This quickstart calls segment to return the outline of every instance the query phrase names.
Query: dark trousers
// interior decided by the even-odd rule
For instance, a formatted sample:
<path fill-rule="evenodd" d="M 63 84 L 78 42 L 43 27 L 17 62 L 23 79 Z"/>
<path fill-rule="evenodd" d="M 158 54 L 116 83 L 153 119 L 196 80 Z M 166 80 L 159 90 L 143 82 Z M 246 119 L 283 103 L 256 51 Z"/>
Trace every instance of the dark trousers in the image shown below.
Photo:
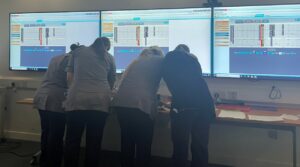
<path fill-rule="evenodd" d="M 98 167 L 98 161 L 100 157 L 101 147 L 103 132 L 106 120 L 108 114 L 104 112 L 98 111 L 71 111 L 67 113 L 67 127 L 65 157 L 65 167 L 78 167 L 78 163 L 80 152 L 80 146 L 82 135 L 85 128 L 86 130 L 86 142 L 85 163 L 85 167 Z"/>
<path fill-rule="evenodd" d="M 211 118 L 210 118 L 209 114 L 198 111 L 193 110 L 189 111 L 182 111 L 177 113 L 171 110 L 171 127 L 173 146 L 173 167 L 188 167 L 188 156 L 189 140 L 190 134 L 192 139 L 191 146 L 192 158 L 191 167 L 208 167 L 208 150 L 209 130 Z"/>
<path fill-rule="evenodd" d="M 41 137 L 41 147 L 40 166 L 43 167 L 57 167 L 61 166 L 63 151 L 63 139 L 65 128 L 65 123 L 66 121 L 65 114 L 63 113 L 48 111 L 39 110 L 39 112 L 41 123 L 41 128 L 42 132 Z"/>
<path fill-rule="evenodd" d="M 122 167 L 135 167 L 134 158 L 136 154 L 136 167 L 144 167 L 149 165 L 151 157 L 151 149 L 153 134 L 153 121 L 148 114 L 145 113 L 138 109 L 130 108 L 125 108 L 121 107 L 116 109 L 120 125 L 121 131 L 121 163 Z"/>

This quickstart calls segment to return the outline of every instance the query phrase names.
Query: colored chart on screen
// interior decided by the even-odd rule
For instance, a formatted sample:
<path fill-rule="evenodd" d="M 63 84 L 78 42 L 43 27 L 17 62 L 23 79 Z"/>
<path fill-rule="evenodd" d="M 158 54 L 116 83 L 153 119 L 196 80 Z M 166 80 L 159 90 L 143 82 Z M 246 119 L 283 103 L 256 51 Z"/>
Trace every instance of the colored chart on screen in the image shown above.
<path fill-rule="evenodd" d="M 170 9 L 148 10 L 136 10 L 114 11 L 102 11 L 101 16 L 102 24 L 101 28 L 102 36 L 110 38 L 112 44 L 112 48 L 110 52 L 114 55 L 118 72 L 124 71 L 129 64 L 138 56 L 145 47 L 154 46 L 158 46 L 166 53 L 174 49 L 179 44 L 185 44 L 189 46 L 192 53 L 196 55 L 202 67 L 204 75 L 210 75 L 211 71 L 211 58 L 210 53 L 211 41 L 211 9 L 205 8 L 191 8 L 187 9 Z"/>
<path fill-rule="evenodd" d="M 227 7 L 215 8 L 214 13 L 214 72 L 216 76 L 223 77 L 230 77 L 263 78 L 300 78 L 300 68 L 299 64 L 300 60 L 300 5 L 279 5 L 275 6 L 264 6 L 242 7 Z"/>
<path fill-rule="evenodd" d="M 63 54 L 70 51 L 69 46 L 74 43 L 78 42 L 83 45 L 89 45 L 99 36 L 100 16 L 100 12 L 60 12 L 58 13 L 18 13 L 10 15 L 10 68 L 13 70 L 43 70 L 47 69 L 48 63 L 52 57 Z"/>

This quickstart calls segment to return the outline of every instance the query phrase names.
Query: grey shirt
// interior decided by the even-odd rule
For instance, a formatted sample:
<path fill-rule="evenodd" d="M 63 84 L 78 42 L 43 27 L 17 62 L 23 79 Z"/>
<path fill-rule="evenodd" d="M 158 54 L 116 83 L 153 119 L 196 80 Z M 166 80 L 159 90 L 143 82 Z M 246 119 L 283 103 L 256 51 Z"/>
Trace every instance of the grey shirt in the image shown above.
<path fill-rule="evenodd" d="M 68 61 L 69 54 L 65 54 L 63 55 L 57 56 L 52 58 L 49 64 L 48 69 L 45 75 L 41 85 L 36 92 L 34 98 L 34 107 L 40 110 L 43 110 L 57 112 L 63 112 L 62 104 L 65 99 L 65 93 L 67 90 L 67 84 L 65 68 L 66 68 Z"/>
<path fill-rule="evenodd" d="M 112 56 L 107 52 L 103 55 L 97 55 L 92 47 L 87 47 L 83 46 L 83 47 L 77 49 L 72 55 L 69 60 L 67 71 L 73 73 L 73 79 L 72 83 L 69 88 L 67 98 L 64 105 L 66 111 L 83 110 L 95 110 L 99 111 L 108 112 L 111 98 L 111 90 L 114 84 L 116 76 L 116 70 L 114 60 Z"/>
<path fill-rule="evenodd" d="M 161 57 L 150 55 L 152 56 L 140 56 L 134 61 L 130 64 L 124 73 L 119 87 L 117 92 L 113 100 L 112 107 L 121 107 L 136 108 L 148 114 L 152 115 L 156 113 L 157 105 L 157 96 L 156 94 L 158 90 L 160 81 L 162 76 L 161 72 L 162 68 L 163 57 Z"/>

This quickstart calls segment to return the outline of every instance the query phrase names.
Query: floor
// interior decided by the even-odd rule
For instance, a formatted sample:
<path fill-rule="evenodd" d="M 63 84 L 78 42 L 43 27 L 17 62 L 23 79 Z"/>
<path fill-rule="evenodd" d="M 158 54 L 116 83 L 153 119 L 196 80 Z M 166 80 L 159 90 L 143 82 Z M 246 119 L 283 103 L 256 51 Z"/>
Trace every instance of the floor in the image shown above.
<path fill-rule="evenodd" d="M 31 167 L 33 166 L 29 164 L 32 159 L 32 155 L 38 151 L 39 149 L 39 143 L 35 142 L 19 141 L 10 142 L 12 141 L 8 142 L 0 143 L 0 166 L 3 167 Z M 103 167 L 120 167 L 119 162 L 119 153 L 115 152 L 104 151 L 101 159 L 101 163 L 100 166 Z M 153 157 L 151 167 L 171 167 L 171 164 L 170 159 L 167 158 Z M 226 166 L 214 165 L 209 166 L 212 167 L 224 167 Z M 83 161 L 82 155 L 80 160 L 81 164 Z M 82 164 L 80 165 L 83 166 Z"/>

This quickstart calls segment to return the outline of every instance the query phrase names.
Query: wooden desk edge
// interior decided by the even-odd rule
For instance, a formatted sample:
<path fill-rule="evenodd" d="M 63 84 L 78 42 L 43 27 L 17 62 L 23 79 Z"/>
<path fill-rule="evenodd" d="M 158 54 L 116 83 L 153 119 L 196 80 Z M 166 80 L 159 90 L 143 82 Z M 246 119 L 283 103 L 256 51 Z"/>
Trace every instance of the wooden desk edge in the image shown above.
<path fill-rule="evenodd" d="M 21 104 L 32 105 L 33 103 L 33 98 L 27 98 L 23 99 L 16 101 L 17 104 Z"/>

